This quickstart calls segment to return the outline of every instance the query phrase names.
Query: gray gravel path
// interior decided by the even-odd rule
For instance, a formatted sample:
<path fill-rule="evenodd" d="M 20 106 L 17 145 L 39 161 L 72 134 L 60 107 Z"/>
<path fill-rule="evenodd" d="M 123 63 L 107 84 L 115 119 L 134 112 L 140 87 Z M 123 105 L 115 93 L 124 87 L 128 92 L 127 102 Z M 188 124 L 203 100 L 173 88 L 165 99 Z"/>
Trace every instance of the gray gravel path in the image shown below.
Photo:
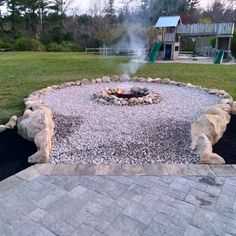
<path fill-rule="evenodd" d="M 45 104 L 53 110 L 56 127 L 56 132 L 53 141 L 53 147 L 51 158 L 51 163 L 91 163 L 95 164 L 120 163 L 156 163 L 160 162 L 169 163 L 196 163 L 198 160 L 198 156 L 190 150 L 191 141 L 190 128 L 192 122 L 201 115 L 202 111 L 207 107 L 218 102 L 218 97 L 209 94 L 198 89 L 192 88 L 150 83 L 125 82 L 123 83 L 105 83 L 73 87 L 62 89 L 50 94 L 46 94 L 41 97 Z M 140 106 L 126 106 L 122 107 L 109 105 L 102 105 L 97 103 L 91 99 L 92 94 L 105 88 L 117 87 L 118 86 L 134 86 L 145 87 L 156 90 L 163 98 L 159 104 Z"/>

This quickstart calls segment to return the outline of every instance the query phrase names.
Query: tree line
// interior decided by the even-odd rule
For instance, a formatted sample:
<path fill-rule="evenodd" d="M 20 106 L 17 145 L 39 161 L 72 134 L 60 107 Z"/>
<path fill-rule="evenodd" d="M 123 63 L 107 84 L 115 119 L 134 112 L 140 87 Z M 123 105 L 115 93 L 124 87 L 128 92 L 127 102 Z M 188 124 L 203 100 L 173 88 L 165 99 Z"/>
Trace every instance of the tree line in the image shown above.
<path fill-rule="evenodd" d="M 71 0 L 0 0 L 0 9 L 3 5 L 6 10 L 4 14 L 0 11 L 0 48 L 3 42 L 10 44 L 14 43 L 18 40 L 24 38 L 24 40 L 31 38 L 39 41 L 46 47 L 67 47 L 78 49 L 79 44 L 80 48 L 91 47 L 99 47 L 105 45 L 109 46 L 115 44 L 123 38 L 127 33 L 127 28 L 133 28 L 140 37 L 149 36 L 150 42 L 155 35 L 153 27 L 159 17 L 163 15 L 181 15 L 182 22 L 186 24 L 189 23 L 236 22 L 236 8 L 235 6 L 236 0 L 217 0 L 205 10 L 199 8 L 199 0 L 143 0 L 139 1 L 135 0 L 119 0 L 119 8 L 115 7 L 115 0 L 91 0 L 88 13 L 84 14 L 80 14 L 80 9 L 73 7 Z"/>

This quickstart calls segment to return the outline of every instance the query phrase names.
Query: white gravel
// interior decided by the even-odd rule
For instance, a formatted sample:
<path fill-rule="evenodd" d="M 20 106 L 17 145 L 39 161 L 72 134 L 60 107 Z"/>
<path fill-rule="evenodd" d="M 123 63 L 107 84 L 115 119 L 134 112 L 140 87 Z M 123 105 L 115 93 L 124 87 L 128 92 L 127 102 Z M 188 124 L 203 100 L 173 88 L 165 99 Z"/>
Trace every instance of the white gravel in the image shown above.
<path fill-rule="evenodd" d="M 218 97 L 198 89 L 192 88 L 150 83 L 124 82 L 122 83 L 106 83 L 71 87 L 58 90 L 54 93 L 41 95 L 41 98 L 48 107 L 52 109 L 56 126 L 51 157 L 51 163 L 92 163 L 96 164 L 119 163 L 197 163 L 198 157 L 195 153 L 191 151 L 191 138 L 190 131 L 191 123 L 200 116 L 203 110 L 208 106 L 218 103 Z M 145 87 L 153 89 L 161 95 L 163 99 L 159 104 L 139 106 L 126 106 L 102 105 L 91 99 L 92 94 L 102 89 L 107 88 L 117 87 L 120 86 L 134 86 Z"/>

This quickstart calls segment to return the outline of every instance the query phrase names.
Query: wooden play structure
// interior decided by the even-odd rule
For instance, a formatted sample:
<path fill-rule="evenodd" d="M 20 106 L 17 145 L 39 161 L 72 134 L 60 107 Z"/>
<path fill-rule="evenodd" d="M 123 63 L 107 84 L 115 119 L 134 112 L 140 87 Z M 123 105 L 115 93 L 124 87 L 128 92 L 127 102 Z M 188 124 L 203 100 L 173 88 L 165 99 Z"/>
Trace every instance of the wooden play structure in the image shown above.
<path fill-rule="evenodd" d="M 223 59 L 229 59 L 231 53 L 230 49 L 231 45 L 231 41 L 233 36 L 234 27 L 234 23 L 229 23 L 207 24 L 191 24 L 183 25 L 180 16 L 163 16 L 158 19 L 156 26 L 157 30 L 158 28 L 157 42 L 155 42 L 149 56 L 149 61 L 154 61 L 155 59 L 164 60 L 175 60 L 178 58 L 180 47 L 180 38 L 184 36 L 185 37 L 190 37 L 192 38 L 201 37 L 216 36 L 216 44 L 215 48 L 216 50 L 215 63 L 221 63 Z"/>

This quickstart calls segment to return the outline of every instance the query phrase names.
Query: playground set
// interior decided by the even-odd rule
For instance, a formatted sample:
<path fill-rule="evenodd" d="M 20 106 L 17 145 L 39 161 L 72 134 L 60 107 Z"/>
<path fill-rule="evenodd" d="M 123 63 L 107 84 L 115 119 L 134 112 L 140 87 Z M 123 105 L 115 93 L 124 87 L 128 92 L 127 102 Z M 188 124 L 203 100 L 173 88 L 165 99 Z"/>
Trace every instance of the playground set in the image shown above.
<path fill-rule="evenodd" d="M 179 55 L 180 47 L 180 38 L 183 37 L 192 37 L 190 38 L 216 36 L 216 43 L 215 48 L 216 52 L 214 60 L 214 64 L 220 64 L 225 60 L 229 61 L 231 58 L 231 53 L 230 49 L 231 45 L 231 41 L 233 36 L 234 27 L 234 23 L 228 23 L 206 24 L 188 24 L 186 25 L 182 24 L 181 17 L 179 16 L 163 16 L 158 19 L 155 27 L 158 29 L 157 39 L 154 43 L 148 57 L 148 62 L 154 62 L 157 60 L 177 60 Z"/>

